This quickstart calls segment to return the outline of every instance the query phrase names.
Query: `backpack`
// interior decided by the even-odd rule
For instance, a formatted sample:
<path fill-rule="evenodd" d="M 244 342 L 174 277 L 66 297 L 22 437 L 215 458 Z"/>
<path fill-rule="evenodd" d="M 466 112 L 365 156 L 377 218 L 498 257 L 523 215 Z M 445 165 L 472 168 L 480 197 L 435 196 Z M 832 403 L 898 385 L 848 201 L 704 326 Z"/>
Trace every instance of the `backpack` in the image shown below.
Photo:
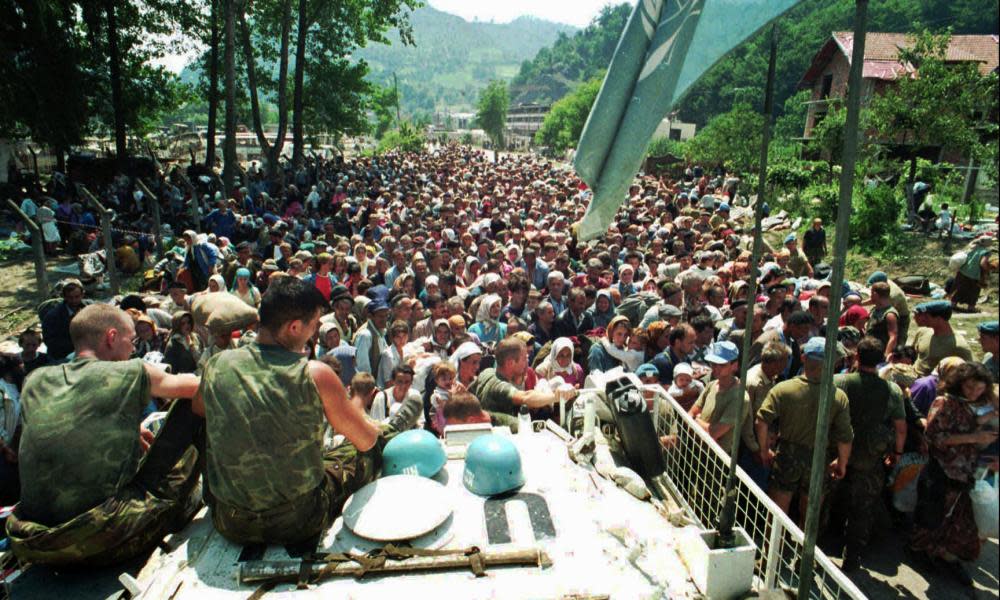
<path fill-rule="evenodd" d="M 615 308 L 615 314 L 627 317 L 632 328 L 638 327 L 647 311 L 660 301 L 660 296 L 652 292 L 638 292 L 628 296 Z"/>

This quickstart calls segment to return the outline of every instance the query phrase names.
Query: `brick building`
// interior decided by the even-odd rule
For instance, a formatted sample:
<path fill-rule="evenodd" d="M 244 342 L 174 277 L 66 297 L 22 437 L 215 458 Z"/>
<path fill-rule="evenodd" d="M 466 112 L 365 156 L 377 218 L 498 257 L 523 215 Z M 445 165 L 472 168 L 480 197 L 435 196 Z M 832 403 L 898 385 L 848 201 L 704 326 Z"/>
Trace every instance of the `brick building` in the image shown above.
<path fill-rule="evenodd" d="M 825 116 L 832 101 L 846 98 L 847 86 L 853 43 L 853 32 L 834 32 L 816 55 L 799 84 L 799 89 L 812 89 L 804 132 L 804 138 L 810 138 L 813 129 Z M 894 83 L 899 77 L 912 76 L 916 70 L 912 65 L 901 64 L 898 57 L 899 48 L 911 45 L 905 33 L 887 33 L 869 32 L 866 37 L 863 70 L 862 101 Z M 997 35 L 953 35 L 945 56 L 948 62 L 977 62 L 981 73 L 985 75 L 997 69 L 1000 40 Z"/>

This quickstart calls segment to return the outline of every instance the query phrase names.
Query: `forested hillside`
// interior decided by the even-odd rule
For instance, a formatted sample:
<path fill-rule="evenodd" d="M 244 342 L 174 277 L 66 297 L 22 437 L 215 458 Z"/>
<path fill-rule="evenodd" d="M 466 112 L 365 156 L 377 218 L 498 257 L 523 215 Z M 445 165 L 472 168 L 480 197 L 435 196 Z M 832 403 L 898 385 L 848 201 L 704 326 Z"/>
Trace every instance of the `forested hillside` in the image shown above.
<path fill-rule="evenodd" d="M 416 47 L 403 46 L 396 32 L 389 33 L 391 45 L 372 45 L 358 52 L 358 56 L 368 62 L 370 69 L 369 80 L 382 85 L 391 85 L 393 72 L 397 74 L 403 111 L 430 113 L 437 109 L 449 108 L 463 110 L 472 110 L 480 90 L 492 79 L 509 79 L 517 73 L 518 65 L 564 35 L 575 31 L 574 27 L 523 16 L 507 24 L 468 21 L 425 5 L 410 15 Z"/>
<path fill-rule="evenodd" d="M 632 4 L 624 4 L 606 8 L 591 25 L 572 36 L 561 36 L 552 47 L 541 49 L 532 60 L 525 62 L 511 84 L 512 102 L 543 101 L 550 102 L 559 99 L 575 86 L 607 68 L 619 36 L 632 8 Z M 854 0 L 807 0 L 779 20 L 779 46 L 775 109 L 781 111 L 785 100 L 795 93 L 797 84 L 815 54 L 833 31 L 849 29 L 853 26 Z M 702 125 L 712 116 L 729 110 L 736 100 L 761 100 L 767 61 L 765 37 L 758 34 L 736 49 L 706 74 L 689 92 L 680 105 L 680 118 Z M 926 28 L 939 32 L 951 28 L 954 33 L 998 33 L 998 4 L 996 0 L 883 0 L 869 5 L 869 31 L 908 32 Z"/>

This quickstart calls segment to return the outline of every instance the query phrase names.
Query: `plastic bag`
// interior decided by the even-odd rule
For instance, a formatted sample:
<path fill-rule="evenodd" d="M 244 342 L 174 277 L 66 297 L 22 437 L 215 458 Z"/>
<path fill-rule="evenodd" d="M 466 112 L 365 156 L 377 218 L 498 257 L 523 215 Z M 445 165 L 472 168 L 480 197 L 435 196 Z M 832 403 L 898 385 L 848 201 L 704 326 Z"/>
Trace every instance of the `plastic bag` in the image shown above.
<path fill-rule="evenodd" d="M 892 502 L 895 509 L 903 513 L 912 513 L 916 507 L 918 496 L 917 485 L 920 474 L 927 462 L 927 458 L 917 453 L 906 453 L 898 462 L 891 477 L 891 487 L 893 494 Z"/>
<path fill-rule="evenodd" d="M 1000 527 L 1000 497 L 996 488 L 983 479 L 979 479 L 970 493 L 974 516 L 980 539 L 997 538 Z"/>

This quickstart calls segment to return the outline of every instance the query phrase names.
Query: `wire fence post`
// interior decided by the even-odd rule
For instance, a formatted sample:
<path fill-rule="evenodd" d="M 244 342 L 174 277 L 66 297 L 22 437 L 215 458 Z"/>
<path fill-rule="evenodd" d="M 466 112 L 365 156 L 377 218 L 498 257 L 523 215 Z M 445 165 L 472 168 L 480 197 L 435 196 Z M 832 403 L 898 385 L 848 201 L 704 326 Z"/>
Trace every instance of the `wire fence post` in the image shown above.
<path fill-rule="evenodd" d="M 115 262 L 115 251 L 112 237 L 111 218 L 112 212 L 104 207 L 102 203 L 85 187 L 81 185 L 79 189 L 98 210 L 100 214 L 102 235 L 106 255 L 105 259 L 106 271 L 108 275 L 111 293 L 113 295 L 117 295 L 120 290 L 119 276 Z"/>
<path fill-rule="evenodd" d="M 141 189 L 149 200 L 154 224 L 154 238 L 156 247 L 157 259 L 163 258 L 164 253 L 162 234 L 162 227 L 160 207 L 160 199 L 156 194 L 152 193 L 150 189 L 142 180 L 137 178 L 136 181 L 137 186 Z"/>
<path fill-rule="evenodd" d="M 799 587 L 797 596 L 800 600 L 809 598 L 813 586 L 815 546 L 821 509 L 823 483 L 826 476 L 826 458 L 830 409 L 836 389 L 833 383 L 834 360 L 836 355 L 837 329 L 835 325 L 839 316 L 842 298 L 839 291 L 843 286 L 846 253 L 850 234 L 850 221 L 857 149 L 861 90 L 866 30 L 868 0 L 856 0 L 855 24 L 852 45 L 852 55 L 848 87 L 847 110 L 844 134 L 833 268 L 830 280 L 832 289 L 838 292 L 830 295 L 823 367 L 820 384 L 820 401 L 817 412 L 816 430 L 811 467 L 804 541 L 799 568 Z"/>
<path fill-rule="evenodd" d="M 7 202 L 10 207 L 25 223 L 27 228 L 31 235 L 31 244 L 32 248 L 36 279 L 37 295 L 40 302 L 46 300 L 49 295 L 49 288 L 46 267 L 46 258 L 44 248 L 43 234 L 39 225 L 22 211 L 15 202 L 7 198 Z"/>

